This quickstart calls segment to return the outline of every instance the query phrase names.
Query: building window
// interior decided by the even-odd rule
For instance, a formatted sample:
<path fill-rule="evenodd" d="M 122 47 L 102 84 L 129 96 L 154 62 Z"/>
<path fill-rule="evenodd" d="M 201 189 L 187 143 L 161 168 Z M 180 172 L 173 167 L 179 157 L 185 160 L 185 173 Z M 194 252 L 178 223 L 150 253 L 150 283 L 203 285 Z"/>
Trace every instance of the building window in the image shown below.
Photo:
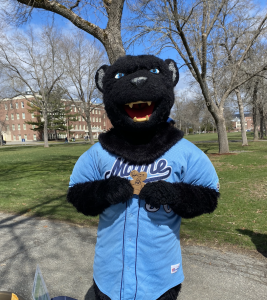
<path fill-rule="evenodd" d="M 22 129 L 21 128 L 20 124 L 18 124 L 18 130 Z"/>
<path fill-rule="evenodd" d="M 83 130 L 85 130 L 85 125 L 83 125 Z"/>
<path fill-rule="evenodd" d="M 77 110 L 75 106 L 74 108 L 74 112 L 78 111 Z"/>
<path fill-rule="evenodd" d="M 104 120 L 104 127 L 106 125 Z"/>
<path fill-rule="evenodd" d="M 15 105 L 16 105 L 16 109 L 20 108 L 19 107 L 17 102 Z"/>
<path fill-rule="evenodd" d="M 101 131 L 101 124 L 99 127 Z"/>
<path fill-rule="evenodd" d="M 9 132 L 9 125 L 6 126 L 7 132 Z"/>
<path fill-rule="evenodd" d="M 76 136 L 77 139 L 79 137 L 77 133 Z"/>
<path fill-rule="evenodd" d="M 98 122 L 98 118 L 96 116 L 96 122 Z"/>
<path fill-rule="evenodd" d="M 31 118 L 34 118 L 34 113 L 32 113 L 31 116 Z"/>
<path fill-rule="evenodd" d="M 105 114 L 103 116 L 105 120 L 106 115 L 105 117 Z"/>
<path fill-rule="evenodd" d="M 21 102 L 21 108 L 24 108 L 24 102 Z"/>
<path fill-rule="evenodd" d="M 93 122 L 95 122 L 95 117 L 93 117 Z"/>
<path fill-rule="evenodd" d="M 22 113 L 22 119 L 25 119 L 25 113 Z"/>
<path fill-rule="evenodd" d="M 16 130 L 15 129 L 15 125 L 13 123 L 12 125 L 12 131 Z"/>
<path fill-rule="evenodd" d="M 17 120 L 21 119 L 20 118 L 19 113 L 17 113 L 16 116 L 17 116 Z"/>
<path fill-rule="evenodd" d="M 99 109 L 99 115 L 101 115 L 101 111 Z"/>
<path fill-rule="evenodd" d="M 17 136 L 19 137 L 19 140 L 21 140 L 21 135 Z"/>
<path fill-rule="evenodd" d="M 27 134 L 25 134 L 24 137 L 25 141 L 27 141 Z"/>
<path fill-rule="evenodd" d="M 10 109 L 13 109 L 13 105 L 14 104 L 10 103 Z"/>
<path fill-rule="evenodd" d="M 14 120 L 14 114 L 11 114 L 11 120 Z"/>
<path fill-rule="evenodd" d="M 79 129 L 78 128 L 77 124 L 76 126 L 75 124 L 75 130 Z"/>
<path fill-rule="evenodd" d="M 9 120 L 9 116 L 7 114 L 6 116 L 6 120 Z"/>
<path fill-rule="evenodd" d="M 81 125 L 79 125 L 79 130 L 81 130 Z"/>
<path fill-rule="evenodd" d="M 26 130 L 26 124 L 23 124 L 23 129 Z"/>
<path fill-rule="evenodd" d="M 32 129 L 35 129 L 35 125 L 32 125 Z"/>
<path fill-rule="evenodd" d="M 13 135 L 13 139 L 15 142 L 16 138 L 16 135 Z"/>
<path fill-rule="evenodd" d="M 33 135 L 33 140 L 37 141 L 36 140 L 36 134 Z"/>
<path fill-rule="evenodd" d="M 8 107 L 5 103 L 5 110 L 9 109 L 8 108 Z"/>

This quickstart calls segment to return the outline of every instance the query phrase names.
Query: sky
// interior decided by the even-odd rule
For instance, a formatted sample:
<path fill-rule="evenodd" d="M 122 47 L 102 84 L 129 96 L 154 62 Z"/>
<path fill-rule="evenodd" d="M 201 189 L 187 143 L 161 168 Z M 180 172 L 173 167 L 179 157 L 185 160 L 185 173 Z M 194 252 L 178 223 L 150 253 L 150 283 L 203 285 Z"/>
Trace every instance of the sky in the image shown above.
<path fill-rule="evenodd" d="M 44 25 L 49 21 L 51 22 L 53 17 L 56 25 L 64 31 L 71 31 L 77 28 L 72 23 L 64 18 L 58 15 L 43 11 L 44 10 L 39 10 L 33 9 L 32 19 L 28 23 L 21 26 L 18 30 L 26 30 L 29 25 L 33 25 L 34 29 L 40 27 Z M 177 86 L 178 90 L 182 91 L 188 88 L 188 78 L 191 77 L 188 73 L 186 67 L 183 67 L 180 71 L 180 80 Z M 177 53 L 174 49 L 169 48 L 157 56 L 163 59 L 171 58 L 178 62 L 179 59 Z M 145 53 L 145 47 L 149 44 L 149 40 L 146 40 L 143 46 L 136 46 L 130 50 L 127 54 L 137 55 Z M 261 9 L 266 8 L 266 0 L 256 0 L 255 2 L 259 3 Z M 129 12 L 126 7 L 123 13 L 123 17 L 126 18 Z M 92 17 L 92 20 L 88 20 L 94 23 L 95 21 L 94 17 Z M 94 38 L 88 34 L 88 38 L 92 40 Z M 100 27 L 104 27 L 106 25 L 101 23 Z M 96 23 L 97 25 L 100 23 Z M 185 1 L 191 1 L 187 0 Z"/>

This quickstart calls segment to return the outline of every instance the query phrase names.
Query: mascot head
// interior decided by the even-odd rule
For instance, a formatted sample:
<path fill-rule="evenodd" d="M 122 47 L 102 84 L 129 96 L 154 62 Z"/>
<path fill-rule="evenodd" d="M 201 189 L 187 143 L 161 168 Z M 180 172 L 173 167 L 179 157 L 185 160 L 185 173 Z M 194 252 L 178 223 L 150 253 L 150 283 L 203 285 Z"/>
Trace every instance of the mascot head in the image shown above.
<path fill-rule="evenodd" d="M 154 128 L 159 124 L 166 122 L 174 102 L 174 87 L 177 83 L 179 79 L 179 72 L 176 64 L 172 59 L 163 60 L 152 55 L 129 56 L 129 55 L 118 59 L 114 64 L 110 66 L 104 65 L 99 68 L 95 77 L 97 87 L 103 94 L 103 100 L 107 114 L 113 126 L 118 129 L 125 131 L 137 132 L 148 131 Z"/>

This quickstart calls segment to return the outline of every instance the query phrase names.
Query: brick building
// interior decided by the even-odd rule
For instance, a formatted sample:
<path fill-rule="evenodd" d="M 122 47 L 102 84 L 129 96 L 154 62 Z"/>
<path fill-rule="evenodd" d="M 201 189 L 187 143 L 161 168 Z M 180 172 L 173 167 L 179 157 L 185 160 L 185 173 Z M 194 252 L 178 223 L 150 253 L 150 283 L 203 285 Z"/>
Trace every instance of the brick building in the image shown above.
<path fill-rule="evenodd" d="M 251 130 L 251 132 L 254 128 L 253 119 L 251 115 L 249 114 L 245 114 L 245 129 L 247 130 Z M 241 131 L 241 123 L 240 116 L 235 117 L 232 121 L 232 123 L 234 130 L 239 131 Z"/>
<path fill-rule="evenodd" d="M 25 124 L 26 121 L 37 121 L 33 114 L 28 111 L 29 107 L 26 103 L 34 98 L 31 94 L 26 96 L 20 96 L 10 99 L 5 99 L 1 101 L 0 110 L 0 118 L 5 119 L 5 125 L 2 131 L 3 139 L 6 141 L 21 141 L 23 138 L 27 141 L 34 141 L 39 139 L 38 132 L 32 130 L 34 125 Z M 91 113 L 91 126 L 94 137 L 97 138 L 100 133 L 106 131 L 112 127 L 110 120 L 108 119 L 103 105 L 94 106 L 94 108 Z M 81 115 L 78 115 L 78 121 L 69 121 L 73 128 L 70 131 L 70 137 L 81 138 L 88 135 L 88 131 L 87 124 L 84 120 Z M 62 100 L 71 110 L 71 114 L 77 115 L 78 111 L 75 105 L 66 100 Z M 65 132 L 60 132 L 57 138 L 65 138 L 68 134 Z M 54 139 L 56 135 L 52 132 L 49 132 L 49 139 Z M 80 106 L 81 102 L 77 101 L 77 106 Z"/>

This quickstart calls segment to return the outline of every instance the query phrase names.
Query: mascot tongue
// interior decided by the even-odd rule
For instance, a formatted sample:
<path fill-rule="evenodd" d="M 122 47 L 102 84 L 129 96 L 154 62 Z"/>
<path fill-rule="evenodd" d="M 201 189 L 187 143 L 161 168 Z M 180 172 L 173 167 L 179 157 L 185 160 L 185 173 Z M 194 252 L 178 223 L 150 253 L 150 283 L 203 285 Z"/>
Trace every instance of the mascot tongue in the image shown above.
<path fill-rule="evenodd" d="M 138 119 L 145 119 L 147 115 L 149 118 L 153 112 L 154 106 L 154 104 L 153 101 L 149 107 L 146 103 L 142 103 L 142 105 L 134 104 L 132 108 L 130 106 L 126 105 L 124 106 L 125 110 L 129 116 L 133 119 L 136 117 Z"/>

